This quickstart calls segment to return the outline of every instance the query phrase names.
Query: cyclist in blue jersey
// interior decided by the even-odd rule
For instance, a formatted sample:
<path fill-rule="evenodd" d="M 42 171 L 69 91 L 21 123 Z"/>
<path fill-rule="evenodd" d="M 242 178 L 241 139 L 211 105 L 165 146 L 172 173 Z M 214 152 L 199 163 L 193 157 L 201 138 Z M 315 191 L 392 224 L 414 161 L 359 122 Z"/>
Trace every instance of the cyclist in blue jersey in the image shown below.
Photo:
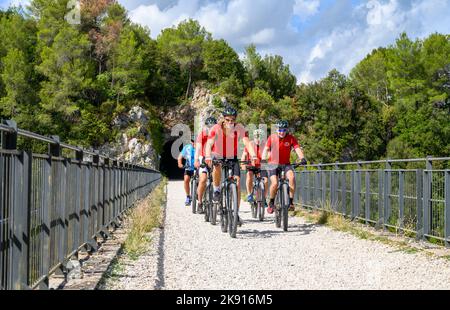
<path fill-rule="evenodd" d="M 188 206 L 192 203 L 192 198 L 190 194 L 190 185 L 191 177 L 194 175 L 195 169 L 194 165 L 195 161 L 195 150 L 194 141 L 192 138 L 190 143 L 184 146 L 178 158 L 178 167 L 181 169 L 185 168 L 184 179 L 184 187 L 186 194 L 186 198 L 185 205 Z M 183 166 L 182 160 L 185 159 L 185 165 Z"/>

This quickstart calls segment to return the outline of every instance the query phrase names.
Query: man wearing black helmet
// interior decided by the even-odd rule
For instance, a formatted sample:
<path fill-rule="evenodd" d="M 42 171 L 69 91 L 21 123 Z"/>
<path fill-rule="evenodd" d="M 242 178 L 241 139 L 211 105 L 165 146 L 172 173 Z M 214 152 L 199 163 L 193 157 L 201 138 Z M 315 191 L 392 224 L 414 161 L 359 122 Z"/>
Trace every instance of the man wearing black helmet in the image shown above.
<path fill-rule="evenodd" d="M 207 164 L 212 168 L 212 158 L 214 157 L 220 159 L 231 159 L 235 161 L 233 173 L 237 183 L 238 199 L 238 205 L 240 202 L 240 168 L 238 158 L 238 143 L 239 139 L 242 139 L 244 145 L 249 151 L 252 161 L 252 165 L 256 166 L 259 163 L 257 155 L 255 153 L 254 148 L 250 147 L 248 131 L 244 127 L 242 124 L 236 123 L 237 111 L 231 107 L 227 107 L 223 112 L 224 119 L 212 128 L 209 134 L 205 152 Z M 222 170 L 220 166 L 214 166 L 213 171 L 214 194 L 213 197 L 214 201 L 219 201 L 220 197 L 220 186 Z"/>
<path fill-rule="evenodd" d="M 209 133 L 212 127 L 217 124 L 217 120 L 213 117 L 208 117 L 205 121 L 204 127 L 197 137 L 196 142 L 195 162 L 194 164 L 195 168 L 199 169 L 199 181 L 197 195 L 198 193 L 198 212 L 203 214 L 203 201 L 202 201 L 204 193 L 206 189 L 207 177 L 207 168 L 200 168 L 200 164 L 205 156 L 205 149 L 208 138 Z"/>
<path fill-rule="evenodd" d="M 267 159 L 269 154 L 269 165 L 271 168 L 269 171 L 269 176 L 271 184 L 270 189 L 270 200 L 269 207 L 267 210 L 270 215 L 274 212 L 274 201 L 277 193 L 278 181 L 276 170 L 277 170 L 278 165 L 286 165 L 285 174 L 289 181 L 290 193 L 290 210 L 294 209 L 293 200 L 295 192 L 295 174 L 290 162 L 290 156 L 292 149 L 295 151 L 301 163 L 306 165 L 306 161 L 304 155 L 298 142 L 294 136 L 288 133 L 288 129 L 289 125 L 287 121 L 281 120 L 276 123 L 277 133 L 272 134 L 268 139 L 262 157 L 263 161 Z"/>

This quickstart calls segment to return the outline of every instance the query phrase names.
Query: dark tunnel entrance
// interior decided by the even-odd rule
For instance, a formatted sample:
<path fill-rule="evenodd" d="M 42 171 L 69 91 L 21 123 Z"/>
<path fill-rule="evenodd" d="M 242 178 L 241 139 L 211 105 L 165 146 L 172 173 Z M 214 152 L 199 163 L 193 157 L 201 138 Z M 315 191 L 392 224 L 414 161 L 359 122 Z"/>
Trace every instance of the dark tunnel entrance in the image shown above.
<path fill-rule="evenodd" d="M 163 152 L 161 155 L 160 166 L 160 172 L 171 180 L 182 180 L 184 176 L 184 169 L 179 169 L 178 166 L 177 159 L 172 157 L 171 150 L 172 146 L 176 139 L 168 140 L 164 145 Z M 182 149 L 182 144 L 179 149 L 180 153 Z M 179 153 L 175 155 L 178 156 Z M 184 159 L 183 162 L 184 165 Z"/>

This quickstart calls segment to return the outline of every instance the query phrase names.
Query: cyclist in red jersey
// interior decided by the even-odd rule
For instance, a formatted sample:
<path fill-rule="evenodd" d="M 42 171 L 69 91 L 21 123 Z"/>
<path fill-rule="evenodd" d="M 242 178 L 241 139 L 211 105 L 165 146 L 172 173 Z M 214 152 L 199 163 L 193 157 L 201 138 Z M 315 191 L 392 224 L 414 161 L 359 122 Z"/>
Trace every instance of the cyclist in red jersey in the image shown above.
<path fill-rule="evenodd" d="M 238 112 L 232 107 L 228 107 L 224 110 L 223 115 L 224 119 L 212 128 L 209 134 L 205 152 L 206 158 L 206 162 L 211 168 L 213 158 L 218 159 L 230 159 L 236 162 L 233 169 L 233 174 L 237 184 L 238 204 L 238 208 L 240 203 L 240 168 L 238 158 L 238 142 L 241 138 L 245 147 L 249 149 L 250 154 L 253 166 L 259 164 L 258 159 L 253 149 L 248 147 L 249 143 L 248 133 L 242 124 L 236 123 L 236 120 Z M 222 166 L 213 166 L 213 186 L 214 188 L 213 201 L 218 202 L 220 198 L 220 185 L 222 173 Z"/>
<path fill-rule="evenodd" d="M 249 144 L 254 150 L 258 157 L 259 161 L 261 161 L 263 149 L 266 143 L 262 141 L 263 136 L 263 132 L 260 128 L 254 131 L 253 137 L 253 141 Z M 252 171 L 247 171 L 246 184 L 247 192 L 248 194 L 247 201 L 251 203 L 255 201 L 252 193 L 253 188 L 253 184 L 254 172 Z M 265 191 L 264 192 L 264 205 L 267 207 L 266 199 L 268 190 L 268 175 L 266 170 L 262 169 L 261 172 L 261 176 L 263 179 Z M 244 149 L 243 155 L 241 159 L 243 161 L 250 161 L 250 154 L 247 148 Z M 242 170 L 246 171 L 246 165 L 242 165 Z M 257 168 L 261 168 L 261 163 L 255 167 Z"/>
<path fill-rule="evenodd" d="M 207 168 L 200 168 L 201 163 L 205 157 L 205 149 L 209 134 L 212 127 L 217 124 L 217 120 L 213 117 L 210 117 L 206 119 L 204 126 L 202 130 L 197 137 L 196 142 L 195 162 L 194 165 L 196 169 L 199 169 L 199 181 L 197 195 L 198 193 L 198 205 L 199 213 L 203 213 L 203 201 L 202 201 L 204 193 L 206 189 L 207 177 Z"/>
<path fill-rule="evenodd" d="M 274 212 L 274 203 L 277 192 L 278 183 L 277 172 L 278 165 L 286 165 L 285 170 L 285 175 L 289 181 L 290 193 L 290 210 L 294 210 L 293 199 L 295 192 L 295 174 L 290 161 L 290 155 L 292 150 L 294 150 L 302 164 L 306 164 L 306 160 L 300 145 L 294 136 L 288 133 L 288 128 L 289 126 L 287 121 L 279 121 L 276 126 L 277 128 L 277 133 L 270 136 L 266 144 L 262 157 L 263 160 L 267 159 L 267 155 L 269 155 L 269 165 L 271 168 L 269 171 L 269 177 L 271 182 L 270 191 L 270 200 L 269 207 L 267 210 L 270 215 Z"/>

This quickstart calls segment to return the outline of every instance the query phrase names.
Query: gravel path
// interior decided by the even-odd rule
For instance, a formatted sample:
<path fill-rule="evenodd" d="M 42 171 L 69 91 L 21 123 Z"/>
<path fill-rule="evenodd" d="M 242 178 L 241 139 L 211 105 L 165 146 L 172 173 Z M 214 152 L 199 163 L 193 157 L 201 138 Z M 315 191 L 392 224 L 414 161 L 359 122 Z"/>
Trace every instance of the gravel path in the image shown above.
<path fill-rule="evenodd" d="M 169 182 L 165 227 L 162 239 L 158 241 L 160 256 L 157 265 L 156 289 L 348 289 L 450 289 L 450 263 L 442 259 L 432 259 L 422 253 L 408 254 L 381 243 L 359 239 L 349 234 L 333 231 L 329 228 L 306 223 L 303 219 L 291 217 L 289 232 L 285 233 L 280 229 L 275 228 L 272 214 L 262 223 L 252 219 L 249 207 L 246 203 L 242 205 L 240 214 L 245 221 L 244 225 L 239 229 L 237 239 L 231 239 L 228 234 L 222 233 L 219 226 L 215 226 L 205 223 L 202 216 L 192 214 L 191 209 L 184 207 L 184 194 L 182 182 Z"/>

